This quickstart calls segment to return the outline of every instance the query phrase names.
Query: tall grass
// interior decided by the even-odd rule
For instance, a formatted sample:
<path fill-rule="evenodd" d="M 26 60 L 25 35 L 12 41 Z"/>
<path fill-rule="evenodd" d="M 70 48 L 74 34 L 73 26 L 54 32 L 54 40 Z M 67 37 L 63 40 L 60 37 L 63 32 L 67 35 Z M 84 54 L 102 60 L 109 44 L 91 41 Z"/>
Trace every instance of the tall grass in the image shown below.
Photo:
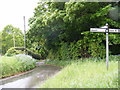
<path fill-rule="evenodd" d="M 103 61 L 105 60 L 97 62 L 90 58 L 91 59 L 86 59 L 86 61 L 82 62 L 79 60 L 78 61 L 66 66 L 59 74 L 52 78 L 48 79 L 45 83 L 40 86 L 42 88 L 117 88 L 118 86 L 118 61 L 110 61 L 109 64 L 109 70 L 107 71 L 105 62 Z"/>
<path fill-rule="evenodd" d="M 35 61 L 25 55 L 19 55 L 21 56 L 17 55 L 19 56 L 6 57 L 8 56 L 2 56 L 0 59 L 0 68 L 1 74 L 0 78 L 7 77 L 15 74 L 21 72 L 29 70 L 35 67 Z"/>
<path fill-rule="evenodd" d="M 46 60 L 45 64 L 51 64 L 59 66 L 63 66 L 63 67 L 67 65 L 69 65 L 75 62 L 79 62 L 80 60 L 80 62 L 89 61 L 93 61 L 97 62 L 101 61 L 105 62 L 107 60 L 105 58 L 103 59 L 96 57 L 92 58 L 81 58 L 77 60 L 68 60 L 70 59 L 64 60 Z M 112 55 L 109 57 L 109 61 L 119 61 L 120 59 L 120 55 Z"/>

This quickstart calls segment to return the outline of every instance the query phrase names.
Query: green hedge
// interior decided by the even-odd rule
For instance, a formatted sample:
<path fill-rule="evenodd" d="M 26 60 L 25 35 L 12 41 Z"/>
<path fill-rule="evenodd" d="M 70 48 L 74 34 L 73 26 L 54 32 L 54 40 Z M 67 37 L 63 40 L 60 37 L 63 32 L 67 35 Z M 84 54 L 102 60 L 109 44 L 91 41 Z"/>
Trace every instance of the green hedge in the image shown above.
<path fill-rule="evenodd" d="M 68 60 L 75 59 L 73 60 L 81 58 L 96 57 L 105 58 L 105 45 L 99 42 L 95 42 L 97 41 L 88 43 L 86 42 L 88 41 L 80 40 L 79 41 L 70 43 L 61 43 L 61 47 L 59 47 L 59 49 L 55 51 L 53 50 L 49 51 L 49 53 L 48 58 L 52 59 L 55 60 L 53 59 L 64 60 Z"/>
<path fill-rule="evenodd" d="M 50 59 L 65 60 L 69 60 L 73 59 L 73 60 L 81 58 L 95 57 L 99 58 L 97 57 L 101 58 L 105 58 L 106 54 L 106 41 L 105 34 L 103 33 L 92 33 L 88 31 L 84 32 L 81 34 L 84 35 L 84 38 L 80 40 L 68 43 L 69 42 L 64 42 L 60 43 L 60 47 L 59 45 L 58 49 L 54 50 L 52 48 L 49 52 L 48 58 Z M 110 49 L 109 53 L 110 55 L 113 54 L 114 56 L 115 52 L 115 50 L 113 53 L 113 50 Z M 116 51 L 118 54 L 118 52 L 120 53 L 119 51 L 120 47 L 118 47 Z M 112 45 L 110 41 L 109 44 L 111 44 Z"/>

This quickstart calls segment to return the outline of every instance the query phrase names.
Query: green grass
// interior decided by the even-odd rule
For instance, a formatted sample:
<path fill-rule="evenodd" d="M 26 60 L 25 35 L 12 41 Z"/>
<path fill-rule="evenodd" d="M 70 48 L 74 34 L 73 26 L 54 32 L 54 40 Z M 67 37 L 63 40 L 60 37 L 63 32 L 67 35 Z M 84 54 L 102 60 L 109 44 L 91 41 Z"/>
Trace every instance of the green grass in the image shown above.
<path fill-rule="evenodd" d="M 76 62 L 81 61 L 81 62 L 88 61 L 96 61 L 94 62 L 104 61 L 105 63 L 105 59 L 97 58 L 98 57 L 94 58 L 96 57 L 92 58 L 88 58 L 90 59 L 86 58 L 82 58 L 78 60 L 49 60 L 46 62 L 44 63 L 46 64 L 50 64 L 59 66 L 63 66 L 63 67 L 67 65 L 69 65 Z M 109 58 L 109 61 L 119 61 L 120 59 L 120 55 L 116 55 L 115 57 L 115 55 L 111 55 Z"/>
<path fill-rule="evenodd" d="M 22 57 L 21 55 L 21 58 L 17 56 L 8 57 L 6 56 L 2 56 L 0 59 L 0 71 L 1 69 L 0 74 L 1 74 L 0 78 L 7 77 L 15 74 L 18 73 L 30 70 L 34 68 L 35 66 L 35 61 L 34 61 L 30 58 L 29 57 L 25 58 L 24 54 Z"/>
<path fill-rule="evenodd" d="M 56 76 L 49 79 L 43 84 L 39 87 L 44 88 L 117 88 L 118 86 L 118 61 L 110 61 L 109 64 L 109 70 L 107 71 L 105 62 L 103 61 L 105 60 L 100 61 L 100 59 L 97 63 L 95 59 L 94 61 L 92 60 L 96 58 L 88 58 L 90 59 L 86 59 L 86 61 L 82 62 L 79 60 L 76 62 L 71 62 L 73 63 L 68 65 L 63 69 L 61 70 L 59 74 L 56 75 Z M 114 57 L 113 60 L 115 60 Z"/>
<path fill-rule="evenodd" d="M 61 60 L 62 61 L 57 60 L 53 60 L 45 62 L 45 64 L 49 64 L 59 66 L 65 67 L 64 66 L 72 64 L 73 62 L 77 62 L 76 61 L 68 60 L 63 61 Z"/>

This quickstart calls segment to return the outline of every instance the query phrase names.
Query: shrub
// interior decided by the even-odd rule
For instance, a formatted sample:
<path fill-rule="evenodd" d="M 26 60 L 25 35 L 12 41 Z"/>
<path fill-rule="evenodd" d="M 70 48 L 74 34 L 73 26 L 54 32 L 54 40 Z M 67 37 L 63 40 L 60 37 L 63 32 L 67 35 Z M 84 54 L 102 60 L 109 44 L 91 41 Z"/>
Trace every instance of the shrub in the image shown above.
<path fill-rule="evenodd" d="M 49 51 L 48 59 L 49 58 L 55 60 L 68 60 L 77 59 L 81 57 L 81 56 L 79 52 L 80 49 L 77 47 L 76 43 L 73 43 L 75 42 L 68 44 L 70 43 L 66 43 L 62 42 L 60 48 L 59 46 L 58 50 L 54 51 L 54 50 Z"/>
<path fill-rule="evenodd" d="M 35 58 L 34 60 L 31 56 L 23 54 L 19 54 L 14 56 L 15 57 L 17 61 L 21 62 L 22 66 L 22 70 L 25 71 L 29 70 L 35 67 L 35 61 L 36 63 Z"/>
<path fill-rule="evenodd" d="M 48 58 L 52 59 L 63 60 L 67 60 L 83 58 L 94 57 L 105 58 L 106 54 L 105 43 L 106 45 L 105 41 L 106 43 L 105 38 L 105 34 L 103 33 L 97 34 L 99 33 L 92 33 L 88 31 L 85 32 L 81 34 L 84 35 L 84 38 L 80 40 L 68 43 L 69 42 L 64 42 L 60 43 L 60 45 L 57 50 L 51 50 L 49 53 L 50 58 L 49 56 Z M 109 54 L 113 53 L 111 52 L 113 51 L 109 51 Z"/>
<path fill-rule="evenodd" d="M 3 77 L 5 77 L 13 75 L 17 73 L 29 70 L 35 68 L 35 60 L 31 57 L 27 55 L 20 55 L 22 54 L 18 55 L 9 57 L 7 56 L 2 56 L 0 59 L 0 64 L 1 68 L 0 66 L 1 74 L 0 78 Z"/>
<path fill-rule="evenodd" d="M 105 56 L 105 46 L 99 42 L 92 42 L 91 40 L 89 44 L 87 40 L 78 40 L 77 42 L 73 42 L 69 43 L 65 42 L 61 43 L 61 45 L 58 50 L 55 51 L 53 50 L 50 51 L 49 54 L 48 58 L 55 60 L 55 59 L 60 60 L 73 60 L 71 59 L 75 60 L 81 58 L 96 57 L 104 58 Z"/>
<path fill-rule="evenodd" d="M 21 50 L 17 50 L 13 47 L 9 49 L 8 50 L 5 55 L 8 56 L 12 56 L 18 54 L 23 54 L 25 52 Z"/>
<path fill-rule="evenodd" d="M 111 61 L 115 60 L 113 61 L 120 61 L 120 55 L 110 55 L 109 60 Z"/>
<path fill-rule="evenodd" d="M 19 54 L 24 54 L 25 53 L 31 56 L 36 59 L 44 59 L 46 57 L 42 56 L 40 55 L 42 54 L 38 54 L 26 48 L 22 47 L 13 47 L 9 49 L 5 55 L 8 56 L 13 56 Z"/>

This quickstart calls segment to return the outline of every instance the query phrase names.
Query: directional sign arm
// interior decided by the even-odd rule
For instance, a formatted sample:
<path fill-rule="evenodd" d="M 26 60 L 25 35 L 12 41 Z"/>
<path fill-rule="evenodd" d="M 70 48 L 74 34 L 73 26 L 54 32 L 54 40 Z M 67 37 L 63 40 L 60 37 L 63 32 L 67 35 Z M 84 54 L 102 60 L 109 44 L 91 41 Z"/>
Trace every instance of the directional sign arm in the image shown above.
<path fill-rule="evenodd" d="M 112 33 L 120 33 L 120 29 L 109 29 L 109 32 Z"/>
<path fill-rule="evenodd" d="M 120 33 L 120 29 L 108 29 L 108 30 L 107 32 L 105 28 L 90 28 L 90 32 L 101 32 L 106 33 L 104 32 L 115 33 Z"/>
<path fill-rule="evenodd" d="M 90 28 L 90 32 L 106 32 L 106 29 L 104 28 Z"/>

